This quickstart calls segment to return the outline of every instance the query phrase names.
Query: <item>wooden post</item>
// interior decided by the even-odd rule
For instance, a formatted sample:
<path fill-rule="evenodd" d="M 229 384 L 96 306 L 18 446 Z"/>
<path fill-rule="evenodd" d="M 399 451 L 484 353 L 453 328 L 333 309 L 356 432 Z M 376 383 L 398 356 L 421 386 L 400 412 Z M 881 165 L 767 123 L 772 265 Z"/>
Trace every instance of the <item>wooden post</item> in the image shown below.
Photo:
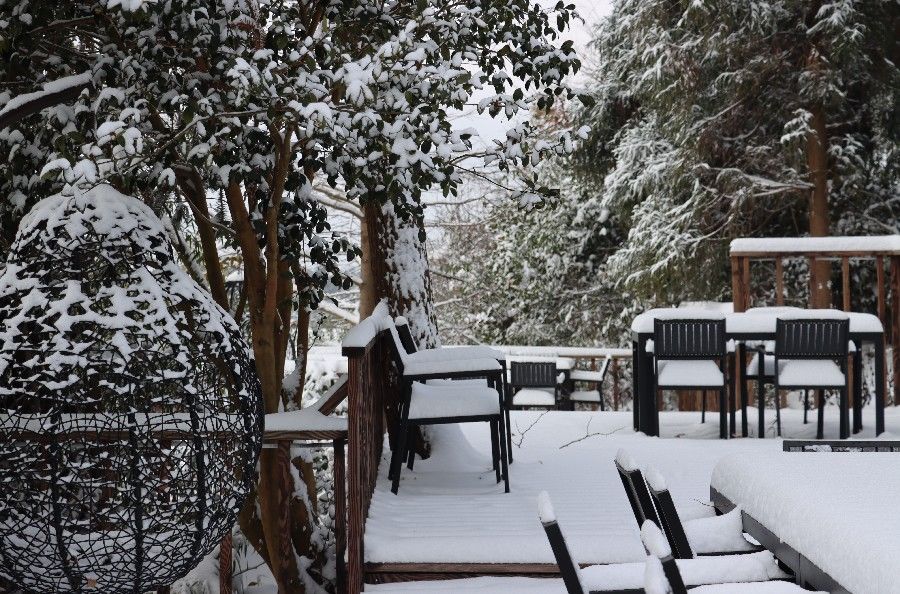
<path fill-rule="evenodd" d="M 890 327 L 889 321 L 886 317 L 886 302 L 885 279 L 885 265 L 883 256 L 877 256 L 875 260 L 876 264 L 877 290 L 877 314 L 883 325 L 886 329 Z"/>
<path fill-rule="evenodd" d="M 619 369 L 618 358 L 614 357 L 611 362 L 611 372 L 613 396 L 613 408 L 616 412 L 619 409 L 621 396 L 619 382 Z M 635 398 L 636 394 L 631 397 Z"/>
<path fill-rule="evenodd" d="M 783 262 L 780 255 L 776 255 L 775 261 L 776 289 L 776 306 L 784 306 L 784 277 Z"/>
<path fill-rule="evenodd" d="M 891 256 L 891 298 L 892 302 L 891 307 L 891 337 L 894 387 L 893 402 L 895 406 L 900 406 L 900 256 Z"/>
<path fill-rule="evenodd" d="M 346 591 L 350 594 L 358 594 L 362 591 L 364 579 L 363 572 L 363 543 L 365 515 L 362 498 L 358 496 L 366 488 L 363 475 L 365 463 L 362 442 L 366 437 L 365 419 L 358 412 L 365 382 L 363 360 L 364 354 L 355 356 L 348 354 L 348 406 L 349 410 L 348 419 L 348 489 L 352 495 L 348 501 L 347 540 L 347 578 Z"/>
<path fill-rule="evenodd" d="M 731 256 L 733 305 L 735 312 L 741 312 L 747 310 L 748 300 L 748 290 L 747 283 L 749 276 L 749 262 L 746 257 L 736 256 Z M 744 271 L 746 265 L 746 275 Z"/>
<path fill-rule="evenodd" d="M 333 443 L 334 451 L 334 465 L 333 470 L 334 490 L 335 528 L 336 578 L 336 592 L 345 592 L 347 587 L 346 562 L 344 558 L 346 550 L 346 529 L 347 525 L 346 508 L 346 492 L 345 449 L 346 439 L 335 439 Z"/>
<path fill-rule="evenodd" d="M 851 311 L 850 278 L 849 256 L 842 256 L 842 290 L 843 310 L 848 312 Z"/>
<path fill-rule="evenodd" d="M 231 594 L 233 590 L 233 575 L 232 564 L 233 550 L 232 535 L 229 531 L 222 539 L 220 543 L 219 564 L 219 574 L 220 594 Z"/>

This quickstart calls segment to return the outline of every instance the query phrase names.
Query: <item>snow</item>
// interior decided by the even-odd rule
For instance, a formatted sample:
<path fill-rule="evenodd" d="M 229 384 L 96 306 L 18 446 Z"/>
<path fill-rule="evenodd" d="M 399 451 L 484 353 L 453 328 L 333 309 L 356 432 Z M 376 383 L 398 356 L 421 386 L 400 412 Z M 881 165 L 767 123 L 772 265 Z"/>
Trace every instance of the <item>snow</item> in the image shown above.
<path fill-rule="evenodd" d="M 741 238 L 733 240 L 730 245 L 730 254 L 753 253 L 762 253 L 783 254 L 816 252 L 840 254 L 842 252 L 881 252 L 891 254 L 900 254 L 900 235 L 886 235 L 882 236 L 847 236 L 813 237 L 757 238 Z"/>
<path fill-rule="evenodd" d="M 577 402 L 600 403 L 601 393 L 597 390 L 577 391 L 577 390 L 571 392 L 568 397 L 570 401 Z"/>
<path fill-rule="evenodd" d="M 33 101 L 39 100 L 43 97 L 66 90 L 66 89 L 88 84 L 91 82 L 92 78 L 91 72 L 67 76 L 50 82 L 44 83 L 41 90 L 15 96 L 6 103 L 0 111 L 0 117 L 1 117 Z"/>
<path fill-rule="evenodd" d="M 713 515 L 708 502 L 711 471 L 719 460 L 733 453 L 750 460 L 782 450 L 781 439 L 744 439 L 718 440 L 718 423 L 701 424 L 698 412 L 661 412 L 662 438 L 653 438 L 632 432 L 632 412 L 566 411 L 511 411 L 511 422 L 514 462 L 510 467 L 511 493 L 504 494 L 491 469 L 489 434 L 479 423 L 430 427 L 433 456 L 417 462 L 414 471 L 403 471 L 399 495 L 392 495 L 386 473 L 390 453 L 386 446 L 365 530 L 366 560 L 371 562 L 552 563 L 553 557 L 535 510 L 535 499 L 541 491 L 549 492 L 573 556 L 583 563 L 639 563 L 637 582 L 641 581 L 646 556 L 633 515 L 613 462 L 619 449 L 627 451 L 626 466 L 639 468 L 651 465 L 663 472 L 682 520 Z M 802 409 L 783 408 L 782 429 L 786 437 L 812 439 L 816 433 L 815 423 L 803 424 Z M 887 408 L 885 436 L 900 434 L 900 408 Z M 825 431 L 837 434 L 837 406 L 825 407 Z M 868 423 L 858 438 L 870 439 L 875 428 Z M 752 406 L 747 410 L 753 419 L 756 411 Z M 823 501 L 818 495 L 806 502 Z"/>
<path fill-rule="evenodd" d="M 394 327 L 393 321 L 390 316 L 386 302 L 382 301 L 376 306 L 371 315 L 349 330 L 344 337 L 341 343 L 343 348 L 365 348 L 377 335 L 380 332 Z"/>
<path fill-rule="evenodd" d="M 455 417 L 485 415 L 500 415 L 499 395 L 497 391 L 482 385 L 465 384 L 460 386 L 450 385 L 428 385 L 418 382 L 413 382 L 409 415 L 409 419 L 420 419 L 446 417 Z"/>
<path fill-rule="evenodd" d="M 656 556 L 648 558 L 645 566 L 644 583 L 644 592 L 647 594 L 671 594 L 671 589 L 660 561 Z"/>
<path fill-rule="evenodd" d="M 659 528 L 652 520 L 645 520 L 640 531 L 642 542 L 649 553 L 659 559 L 672 555 L 668 541 Z"/>
<path fill-rule="evenodd" d="M 741 511 L 739 507 L 726 514 L 710 517 L 683 521 L 683 526 L 690 545 L 695 555 L 700 554 L 746 551 L 751 551 L 755 548 L 743 535 Z"/>
<path fill-rule="evenodd" d="M 662 492 L 668 490 L 664 476 L 653 466 L 647 466 L 643 474 L 647 483 L 652 490 L 656 492 Z"/>
<path fill-rule="evenodd" d="M 839 387 L 846 385 L 846 378 L 837 364 L 830 360 L 792 360 L 779 360 L 779 369 L 778 380 L 779 386 L 790 387 L 822 386 Z"/>
<path fill-rule="evenodd" d="M 596 371 L 575 369 L 569 374 L 569 378 L 574 381 L 599 382 L 603 381 L 605 374 L 601 371 Z"/>
<path fill-rule="evenodd" d="M 724 376 L 716 362 L 709 360 L 663 360 L 658 362 L 658 374 L 657 383 L 659 387 L 696 386 L 719 387 L 724 386 Z"/>
<path fill-rule="evenodd" d="M 621 448 L 617 450 L 615 457 L 615 461 L 625 472 L 632 472 L 639 469 L 639 467 L 633 457 L 625 449 Z"/>
<path fill-rule="evenodd" d="M 540 521 L 545 525 L 556 522 L 556 516 L 549 494 L 545 491 L 541 491 L 538 495 L 538 512 Z"/>
<path fill-rule="evenodd" d="M 346 418 L 323 415 L 315 406 L 293 411 L 270 413 L 265 416 L 265 431 L 347 431 L 349 426 Z"/>
<path fill-rule="evenodd" d="M 900 460 L 892 453 L 801 453 L 761 452 L 756 456 L 728 456 L 717 464 L 712 475 L 712 486 L 754 518 L 852 592 L 900 594 L 900 566 L 895 562 L 900 555 L 900 518 L 895 509 L 896 494 L 900 492 Z"/>
<path fill-rule="evenodd" d="M 718 320 L 725 319 L 726 315 L 724 312 L 718 310 L 703 308 L 682 308 L 655 308 L 644 312 L 635 317 L 631 326 L 632 331 L 642 333 L 652 333 L 654 330 L 654 320 L 658 319 L 662 320 L 681 319 L 714 320 Z"/>
<path fill-rule="evenodd" d="M 513 394 L 513 405 L 518 406 L 555 406 L 556 403 L 554 394 L 552 392 L 536 388 L 524 388 Z"/>
<path fill-rule="evenodd" d="M 850 333 L 870 332 L 874 333 L 883 332 L 883 327 L 878 317 L 872 314 L 853 312 L 844 312 L 832 309 L 807 309 L 779 306 L 754 308 L 745 312 L 725 314 L 720 312 L 699 309 L 665 308 L 652 309 L 635 316 L 630 329 L 637 333 L 653 333 L 653 319 L 725 319 L 727 333 L 775 333 L 777 318 L 790 319 L 849 319 Z"/>
<path fill-rule="evenodd" d="M 430 360 L 426 358 L 420 361 L 419 352 L 404 357 L 403 372 L 405 376 L 415 376 L 460 373 L 471 373 L 503 370 L 500 364 L 496 359 L 485 358 L 471 359 L 458 359 L 454 358 L 448 359 Z"/>

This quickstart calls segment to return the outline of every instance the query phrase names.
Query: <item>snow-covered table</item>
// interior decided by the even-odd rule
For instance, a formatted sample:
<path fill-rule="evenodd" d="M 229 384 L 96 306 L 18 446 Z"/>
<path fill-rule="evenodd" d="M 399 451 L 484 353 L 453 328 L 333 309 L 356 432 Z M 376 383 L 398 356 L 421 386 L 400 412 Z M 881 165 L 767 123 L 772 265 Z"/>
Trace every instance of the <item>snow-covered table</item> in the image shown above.
<path fill-rule="evenodd" d="M 746 341 L 770 341 L 775 339 L 776 326 L 778 317 L 848 318 L 850 338 L 859 347 L 866 342 L 874 345 L 875 381 L 875 416 L 876 436 L 884 431 L 885 361 L 884 329 L 878 317 L 872 314 L 834 310 L 806 309 L 787 307 L 760 307 L 737 313 L 728 313 L 702 308 L 662 308 L 652 309 L 636 316 L 631 325 L 634 372 L 633 377 L 633 392 L 635 396 L 633 409 L 635 429 L 650 435 L 659 435 L 658 409 L 653 391 L 653 358 L 647 351 L 647 341 L 652 339 L 655 319 L 724 319 L 726 323 L 726 335 L 737 343 L 737 356 L 739 361 L 745 361 Z M 854 358 L 854 403 L 861 403 L 861 367 L 858 354 Z M 854 431 L 861 429 L 861 409 L 854 408 Z M 733 382 L 741 382 L 745 366 L 736 364 L 737 376 L 729 379 Z M 735 415 L 733 405 L 731 411 L 731 434 L 735 433 Z M 747 436 L 747 424 L 745 416 L 742 420 L 742 435 Z M 732 399 L 735 390 L 732 383 Z M 745 399 L 747 391 L 742 390 Z"/>
<path fill-rule="evenodd" d="M 805 582 L 820 590 L 866 594 L 900 594 L 900 515 L 896 511 L 896 497 L 900 490 L 900 456 L 896 453 L 759 453 L 753 456 L 732 455 L 721 460 L 714 468 L 711 483 L 711 498 L 719 510 L 728 511 L 736 505 L 743 510 L 744 529 L 770 550 Z"/>

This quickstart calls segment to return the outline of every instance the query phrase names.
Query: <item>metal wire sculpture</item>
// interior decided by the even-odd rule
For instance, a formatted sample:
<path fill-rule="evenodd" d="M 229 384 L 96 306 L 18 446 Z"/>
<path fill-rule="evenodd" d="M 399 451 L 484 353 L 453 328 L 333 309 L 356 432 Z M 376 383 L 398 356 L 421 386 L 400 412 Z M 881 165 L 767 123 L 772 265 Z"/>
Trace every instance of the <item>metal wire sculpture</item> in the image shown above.
<path fill-rule="evenodd" d="M 163 224 L 146 204 L 101 185 L 85 193 L 47 198 L 24 218 L 0 278 L 0 577 L 33 593 L 94 592 L 135 594 L 170 584 L 196 566 L 230 530 L 253 483 L 262 437 L 261 390 L 247 346 L 233 320 L 175 264 Z"/>

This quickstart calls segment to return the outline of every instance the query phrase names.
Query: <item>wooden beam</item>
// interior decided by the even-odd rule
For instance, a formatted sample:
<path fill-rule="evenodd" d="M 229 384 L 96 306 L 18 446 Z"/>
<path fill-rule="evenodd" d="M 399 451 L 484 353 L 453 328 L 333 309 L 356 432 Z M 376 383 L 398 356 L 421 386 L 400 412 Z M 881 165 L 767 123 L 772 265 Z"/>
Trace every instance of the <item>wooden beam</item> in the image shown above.
<path fill-rule="evenodd" d="M 849 258 L 845 255 L 842 259 L 842 288 L 843 310 L 848 312 L 851 311 L 850 277 L 850 273 Z"/>
<path fill-rule="evenodd" d="M 742 300 L 744 310 L 750 308 L 751 304 L 751 294 L 750 285 L 751 281 L 750 268 L 750 258 L 742 258 L 742 262 L 741 269 L 743 297 Z"/>
<path fill-rule="evenodd" d="M 776 306 L 783 306 L 785 301 L 784 297 L 784 276 L 783 261 L 780 257 L 775 260 L 776 289 L 775 287 L 776 295 Z"/>
<path fill-rule="evenodd" d="M 746 258 L 731 256 L 732 288 L 732 294 L 734 309 L 735 312 L 741 312 L 747 310 L 747 295 L 748 291 L 745 283 L 744 266 L 749 264 Z"/>
<path fill-rule="evenodd" d="M 890 263 L 891 267 L 891 341 L 892 349 L 894 389 L 893 402 L 895 406 L 900 406 L 900 256 L 893 256 Z"/>
<path fill-rule="evenodd" d="M 220 594 L 232 594 L 233 589 L 232 546 L 232 535 L 229 531 L 222 539 L 220 543 L 219 564 L 219 574 Z"/>
<path fill-rule="evenodd" d="M 877 314 L 883 325 L 887 329 L 890 325 L 886 317 L 886 298 L 885 275 L 885 257 L 879 257 L 875 259 L 876 265 L 877 291 Z"/>

